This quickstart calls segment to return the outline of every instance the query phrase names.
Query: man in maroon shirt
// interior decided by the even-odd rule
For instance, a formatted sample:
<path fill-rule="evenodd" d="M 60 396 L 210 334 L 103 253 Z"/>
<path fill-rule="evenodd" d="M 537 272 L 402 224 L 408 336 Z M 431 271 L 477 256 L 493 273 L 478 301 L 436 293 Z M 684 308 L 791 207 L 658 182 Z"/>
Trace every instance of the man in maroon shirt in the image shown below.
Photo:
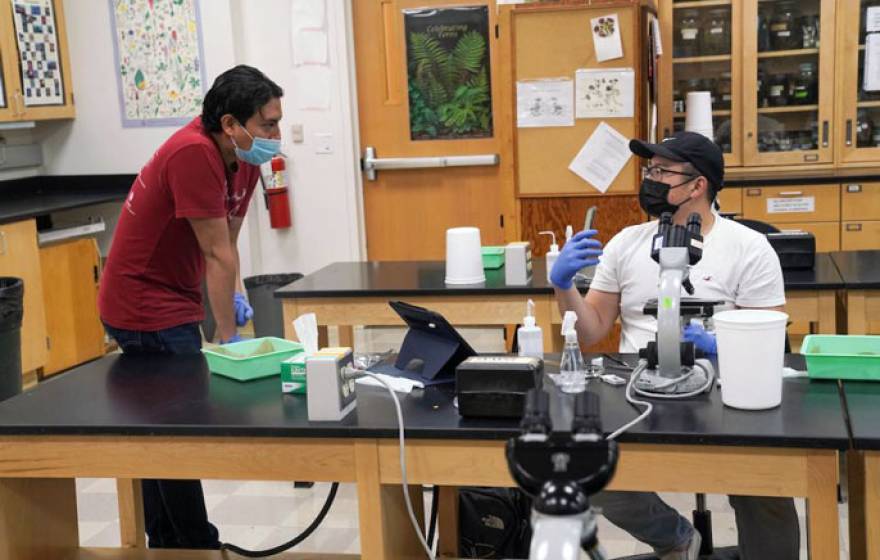
<path fill-rule="evenodd" d="M 204 317 L 201 284 L 204 279 L 221 343 L 240 340 L 235 327 L 243 325 L 252 314 L 240 290 L 237 238 L 260 172 L 259 167 L 279 151 L 282 89 L 257 69 L 241 65 L 220 74 L 204 98 L 201 115 L 172 135 L 155 153 L 138 174 L 122 209 L 100 286 L 98 305 L 104 326 L 125 353 L 198 353 L 202 345 L 199 323 Z M 219 548 L 218 531 L 208 520 L 200 481 L 143 480 L 143 490 L 146 528 L 151 548 Z"/>

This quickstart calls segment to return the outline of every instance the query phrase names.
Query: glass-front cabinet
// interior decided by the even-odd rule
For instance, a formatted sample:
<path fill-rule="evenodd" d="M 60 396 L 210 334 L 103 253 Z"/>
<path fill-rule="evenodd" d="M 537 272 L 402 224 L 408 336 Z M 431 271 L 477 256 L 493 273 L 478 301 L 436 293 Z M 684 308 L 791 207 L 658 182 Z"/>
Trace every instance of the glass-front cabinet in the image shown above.
<path fill-rule="evenodd" d="M 661 123 L 665 135 L 683 129 L 685 124 L 687 94 L 693 91 L 709 91 L 712 101 L 712 121 L 715 140 L 724 153 L 727 166 L 740 164 L 740 130 L 738 126 L 741 100 L 735 93 L 740 87 L 740 72 L 738 60 L 734 54 L 740 50 L 740 2 L 719 0 L 674 0 L 661 3 L 661 20 L 671 22 L 671 30 L 667 28 L 662 35 L 671 51 L 671 73 L 667 72 L 662 79 L 669 79 L 660 101 L 666 106 L 660 111 L 664 115 L 672 115 Z"/>
<path fill-rule="evenodd" d="M 838 86 L 838 108 L 841 126 L 837 133 L 840 161 L 845 163 L 868 162 L 880 162 L 880 0 L 850 0 L 839 5 L 840 37 L 838 43 L 841 52 L 848 53 L 858 52 L 858 56 L 839 57 L 838 62 L 841 66 L 839 73 L 841 77 Z M 864 75 L 867 66 L 869 75 Z"/>
<path fill-rule="evenodd" d="M 756 22 L 744 36 L 743 66 L 744 70 L 743 96 L 744 106 L 744 162 L 748 165 L 772 165 L 826 163 L 833 161 L 834 59 L 835 0 L 755 0 L 745 3 L 744 21 Z"/>

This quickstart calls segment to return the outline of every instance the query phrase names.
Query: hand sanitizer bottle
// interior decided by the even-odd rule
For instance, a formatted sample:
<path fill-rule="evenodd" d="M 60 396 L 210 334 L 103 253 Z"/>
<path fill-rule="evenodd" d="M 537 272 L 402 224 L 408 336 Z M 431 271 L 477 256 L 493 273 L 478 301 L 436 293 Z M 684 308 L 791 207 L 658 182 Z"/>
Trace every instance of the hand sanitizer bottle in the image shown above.
<path fill-rule="evenodd" d="M 517 338 L 519 350 L 519 356 L 529 357 L 544 358 L 542 330 L 536 324 L 536 320 L 534 316 L 534 303 L 530 298 L 527 303 L 527 312 L 522 325 L 517 332 Z"/>
<path fill-rule="evenodd" d="M 586 388 L 585 368 L 582 354 L 578 342 L 575 327 L 577 316 L 574 311 L 566 311 L 563 320 L 562 331 L 565 341 L 560 367 L 560 389 L 567 393 L 576 393 L 583 392 Z"/>
<path fill-rule="evenodd" d="M 538 234 L 545 235 L 550 235 L 552 238 L 550 249 L 546 254 L 545 258 L 546 262 L 546 274 L 548 283 L 552 284 L 551 277 L 550 279 L 552 269 L 555 262 L 559 255 L 559 247 L 556 242 L 555 233 L 551 231 L 542 231 Z"/>

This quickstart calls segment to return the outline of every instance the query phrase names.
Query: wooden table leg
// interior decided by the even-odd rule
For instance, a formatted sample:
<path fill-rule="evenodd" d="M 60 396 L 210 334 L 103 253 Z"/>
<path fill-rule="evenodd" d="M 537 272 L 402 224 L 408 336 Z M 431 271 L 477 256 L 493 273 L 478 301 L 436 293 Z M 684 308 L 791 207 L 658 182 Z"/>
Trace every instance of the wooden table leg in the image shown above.
<path fill-rule="evenodd" d="M 865 498 L 865 458 L 863 452 L 850 449 L 846 454 L 848 501 L 848 515 L 850 556 L 851 560 L 867 560 L 866 545 Z"/>
<path fill-rule="evenodd" d="M 819 314 L 817 324 L 818 334 L 836 334 L 838 331 L 836 299 L 837 295 L 835 291 L 823 290 L 818 293 L 818 308 Z M 793 353 L 800 350 L 792 348 Z"/>
<path fill-rule="evenodd" d="M 351 325 L 339 325 L 338 330 L 339 346 L 346 347 L 354 348 L 354 327 Z"/>
<path fill-rule="evenodd" d="M 863 335 L 867 334 L 868 328 L 867 305 L 867 293 L 863 290 L 848 290 L 847 295 L 847 334 L 854 335 Z"/>
<path fill-rule="evenodd" d="M 865 517 L 864 521 L 866 529 L 866 559 L 880 558 L 880 451 L 866 451 L 864 455 L 865 493 Z"/>
<path fill-rule="evenodd" d="M 146 548 L 145 528 L 141 479 L 117 479 L 118 504 L 120 523 L 120 540 L 122 548 Z"/>
<path fill-rule="evenodd" d="M 357 467 L 357 480 L 361 553 L 364 560 L 374 560 L 423 559 L 425 554 L 409 519 L 400 485 L 388 485 L 380 483 L 378 448 L 376 440 L 360 440 L 354 443 Z M 415 498 L 413 505 L 418 519 L 424 520 L 424 508 L 421 498 L 421 486 L 410 490 L 410 495 Z"/>
<path fill-rule="evenodd" d="M 808 454 L 808 490 L 807 494 L 809 553 L 810 558 L 816 560 L 835 559 L 839 558 L 840 541 L 839 534 L 839 518 L 837 502 L 837 487 L 839 480 L 837 451 L 817 450 Z"/>
<path fill-rule="evenodd" d="M 450 486 L 436 486 L 434 490 L 439 492 L 437 531 L 438 535 L 438 557 L 459 557 L 459 502 L 458 487 Z"/>
<path fill-rule="evenodd" d="M 1 479 L 0 484 L 0 558 L 20 560 L 40 560 L 70 557 L 79 546 L 75 479 Z"/>

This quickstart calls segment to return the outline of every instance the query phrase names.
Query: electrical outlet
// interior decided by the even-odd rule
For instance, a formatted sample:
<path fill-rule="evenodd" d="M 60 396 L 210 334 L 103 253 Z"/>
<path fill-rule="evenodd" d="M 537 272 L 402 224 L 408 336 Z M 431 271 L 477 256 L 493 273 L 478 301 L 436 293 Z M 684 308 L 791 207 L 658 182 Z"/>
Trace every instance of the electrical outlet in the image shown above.
<path fill-rule="evenodd" d="M 314 133 L 315 153 L 323 155 L 332 154 L 334 150 L 333 141 L 333 135 L 330 133 Z"/>

